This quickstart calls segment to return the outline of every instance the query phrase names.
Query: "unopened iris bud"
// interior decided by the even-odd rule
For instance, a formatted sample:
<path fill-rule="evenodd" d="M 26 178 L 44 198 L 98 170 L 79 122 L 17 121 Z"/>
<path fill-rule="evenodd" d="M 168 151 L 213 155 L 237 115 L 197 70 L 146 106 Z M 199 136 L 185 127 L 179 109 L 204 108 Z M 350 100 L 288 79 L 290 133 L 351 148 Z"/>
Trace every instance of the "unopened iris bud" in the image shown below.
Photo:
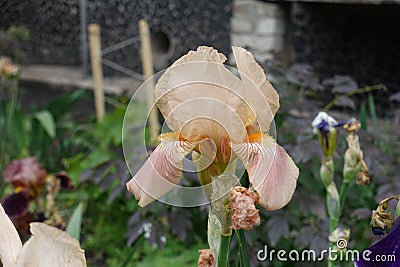
<path fill-rule="evenodd" d="M 323 184 L 326 189 L 329 185 L 330 185 L 333 180 L 334 170 L 333 160 L 329 160 L 323 162 L 320 169 L 320 176 Z"/>
<path fill-rule="evenodd" d="M 345 153 L 344 174 L 344 182 L 348 183 L 352 180 L 356 178 L 356 183 L 360 185 L 368 184 L 370 180 L 368 168 L 366 164 L 363 159 L 363 153 L 360 147 L 359 136 L 354 133 L 360 129 L 361 125 L 356 119 L 352 118 L 345 123 L 343 127 L 349 133 L 346 139 L 348 144 L 348 148 Z"/>
<path fill-rule="evenodd" d="M 344 167 L 343 172 L 343 178 L 345 183 L 349 183 L 360 173 L 362 166 L 362 160 L 359 153 L 356 151 L 350 148 L 348 148 L 345 153 Z"/>
<path fill-rule="evenodd" d="M 311 124 L 313 128 L 315 133 L 317 134 L 324 156 L 328 159 L 332 157 L 336 149 L 337 137 L 337 132 L 334 126 L 337 126 L 337 121 L 325 112 L 319 112 Z"/>
<path fill-rule="evenodd" d="M 334 182 L 330 182 L 332 183 L 326 188 L 327 194 L 327 207 L 328 213 L 330 218 L 339 218 L 340 216 L 341 211 L 340 204 L 340 200 L 339 193 L 336 186 Z"/>

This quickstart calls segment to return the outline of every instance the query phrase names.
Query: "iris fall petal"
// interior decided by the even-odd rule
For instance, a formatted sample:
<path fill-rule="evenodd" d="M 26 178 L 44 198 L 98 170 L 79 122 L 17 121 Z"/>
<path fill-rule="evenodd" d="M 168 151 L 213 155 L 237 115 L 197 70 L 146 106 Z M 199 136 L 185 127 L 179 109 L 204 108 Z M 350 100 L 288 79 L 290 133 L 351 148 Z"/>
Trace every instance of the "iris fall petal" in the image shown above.
<path fill-rule="evenodd" d="M 233 144 L 233 149 L 236 154 L 246 166 L 246 168 L 249 174 L 249 180 L 260 195 L 260 203 L 266 210 L 276 210 L 281 208 L 287 204 L 291 199 L 296 187 L 299 170 L 293 161 L 283 148 L 277 144 L 271 136 L 263 135 L 261 142 L 253 142 L 238 144 Z"/>
<path fill-rule="evenodd" d="M 182 160 L 194 147 L 198 143 L 186 141 L 182 141 L 178 139 L 172 140 L 167 138 L 159 145 L 154 150 L 141 168 L 131 180 L 127 183 L 127 187 L 130 192 L 134 194 L 136 199 L 139 200 L 139 205 L 143 207 L 170 191 L 178 184 L 182 175 Z"/>

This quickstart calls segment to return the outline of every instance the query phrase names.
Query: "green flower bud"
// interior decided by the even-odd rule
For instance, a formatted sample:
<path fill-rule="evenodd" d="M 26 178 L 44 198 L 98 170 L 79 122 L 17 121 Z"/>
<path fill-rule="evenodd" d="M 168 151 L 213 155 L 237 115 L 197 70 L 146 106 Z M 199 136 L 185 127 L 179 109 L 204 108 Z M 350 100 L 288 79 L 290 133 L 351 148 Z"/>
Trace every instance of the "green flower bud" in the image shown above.
<path fill-rule="evenodd" d="M 337 125 L 336 120 L 324 112 L 319 112 L 319 113 L 312 123 L 313 128 L 315 133 L 317 133 L 320 144 L 324 155 L 326 159 L 331 159 L 336 149 L 337 141 L 337 132 L 334 126 Z"/>
<path fill-rule="evenodd" d="M 343 179 L 343 183 L 349 183 L 358 176 L 357 184 L 365 184 L 369 182 L 368 168 L 363 159 L 363 153 L 360 148 L 360 143 L 357 135 L 351 133 L 346 139 L 349 147 L 344 155 Z"/>
<path fill-rule="evenodd" d="M 345 154 L 345 160 L 343 172 L 343 182 L 348 183 L 349 183 L 354 179 L 355 179 L 357 175 L 361 170 L 362 164 L 361 160 L 358 159 L 358 163 L 355 159 L 356 155 L 354 155 L 352 151 L 348 149 Z"/>
<path fill-rule="evenodd" d="M 332 159 L 323 162 L 320 169 L 320 176 L 323 184 L 326 189 L 329 185 L 330 185 L 333 180 L 334 170 L 334 164 Z"/>

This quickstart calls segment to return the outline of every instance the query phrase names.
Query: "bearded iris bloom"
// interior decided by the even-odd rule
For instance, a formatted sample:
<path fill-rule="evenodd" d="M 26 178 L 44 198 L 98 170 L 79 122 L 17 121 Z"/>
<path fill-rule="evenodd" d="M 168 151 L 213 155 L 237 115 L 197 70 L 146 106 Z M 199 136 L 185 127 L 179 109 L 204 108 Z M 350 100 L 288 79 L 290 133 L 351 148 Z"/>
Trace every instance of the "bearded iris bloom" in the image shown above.
<path fill-rule="evenodd" d="M 0 204 L 0 236 L 2 240 L 0 243 L 0 259 L 4 267 L 32 266 L 51 267 L 57 266 L 74 267 L 86 266 L 86 262 L 84 252 L 79 246 L 79 242 L 66 233 L 54 227 L 49 226 L 43 223 L 31 223 L 31 229 L 32 237 L 23 245 L 14 226 Z"/>
<path fill-rule="evenodd" d="M 14 187 L 14 192 L 1 200 L 2 205 L 17 229 L 19 233 L 24 234 L 29 232 L 29 223 L 33 221 L 43 221 L 50 216 L 51 213 L 56 213 L 54 206 L 54 199 L 60 188 L 73 189 L 73 186 L 69 177 L 65 172 L 59 172 L 55 174 L 48 174 L 35 157 L 29 157 L 27 158 L 13 160 L 4 170 L 2 174 L 6 182 L 10 182 Z M 45 215 L 41 205 L 43 193 L 46 193 L 46 213 Z M 31 201 L 36 203 L 34 212 L 29 211 L 29 204 Z"/>
<path fill-rule="evenodd" d="M 241 78 L 237 78 L 224 64 L 226 57 L 213 48 L 202 46 L 178 59 L 160 78 L 155 89 L 156 104 L 172 132 L 160 134 L 160 142 L 142 167 L 127 184 L 128 190 L 133 193 L 141 206 L 145 206 L 170 191 L 179 183 L 182 176 L 182 159 L 191 152 L 194 159 L 197 154 L 210 162 L 206 168 L 212 176 L 221 175 L 227 170 L 229 163 L 239 158 L 244 164 L 248 172 L 250 182 L 260 196 L 260 204 L 268 210 L 276 210 L 286 205 L 290 200 L 294 192 L 299 172 L 294 162 L 282 147 L 267 133 L 279 106 L 279 97 L 276 91 L 268 81 L 263 70 L 254 59 L 252 55 L 243 48 L 233 47 L 233 52 Z M 206 179 L 202 183 L 208 183 L 211 181 Z"/>
<path fill-rule="evenodd" d="M 24 190 L 28 190 L 32 197 L 36 197 L 40 192 L 42 188 L 46 181 L 46 172 L 44 168 L 40 164 L 38 160 L 34 157 L 27 158 L 14 160 L 6 167 L 2 173 L 5 181 L 11 183 L 15 188 L 17 192 Z"/>
<path fill-rule="evenodd" d="M 33 214 L 29 212 L 29 204 L 30 200 L 29 193 L 25 190 L 15 193 L 14 193 L 2 199 L 1 204 L 3 206 L 6 213 L 8 215 L 15 226 L 19 233 L 23 233 L 24 234 L 29 232 L 29 224 L 33 219 Z"/>

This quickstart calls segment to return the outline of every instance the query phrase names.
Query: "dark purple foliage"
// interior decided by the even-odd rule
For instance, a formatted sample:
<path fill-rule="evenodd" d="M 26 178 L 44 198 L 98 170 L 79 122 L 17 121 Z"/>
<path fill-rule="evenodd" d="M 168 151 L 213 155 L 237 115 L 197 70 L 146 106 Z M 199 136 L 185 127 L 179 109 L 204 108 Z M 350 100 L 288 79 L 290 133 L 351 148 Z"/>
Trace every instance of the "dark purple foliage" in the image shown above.
<path fill-rule="evenodd" d="M 309 65 L 305 64 L 296 63 L 289 68 L 286 74 L 286 77 L 287 81 L 315 91 L 321 90 L 324 88 L 323 87 L 320 83 L 318 76 L 313 72 L 313 68 Z"/>
<path fill-rule="evenodd" d="M 168 218 L 169 220 L 172 234 L 176 235 L 181 242 L 185 242 L 187 235 L 187 233 L 193 229 L 193 226 L 191 221 L 190 220 L 188 215 L 184 210 L 180 211 L 179 210 L 177 211 L 169 214 Z"/>
<path fill-rule="evenodd" d="M 334 77 L 326 79 L 322 82 L 324 86 L 329 86 L 333 87 L 332 92 L 344 94 L 342 93 L 348 93 L 355 90 L 359 88 L 359 87 L 357 83 L 352 77 L 345 75 L 335 75 Z"/>
<path fill-rule="evenodd" d="M 94 168 L 88 169 L 82 172 L 80 179 L 80 182 L 90 181 L 94 183 L 99 185 L 99 190 L 102 192 L 109 191 L 107 190 L 112 189 L 108 199 L 109 203 L 113 201 L 120 195 L 127 191 L 125 183 L 126 184 L 130 178 L 129 172 L 123 159 L 117 159 L 106 162 L 103 164 Z M 127 197 L 130 197 L 130 194 L 127 194 Z"/>
<path fill-rule="evenodd" d="M 348 96 L 344 95 L 341 95 L 337 97 L 335 101 L 335 106 L 346 108 L 350 108 L 350 109 L 354 110 L 356 109 L 356 105 L 353 99 Z"/>

